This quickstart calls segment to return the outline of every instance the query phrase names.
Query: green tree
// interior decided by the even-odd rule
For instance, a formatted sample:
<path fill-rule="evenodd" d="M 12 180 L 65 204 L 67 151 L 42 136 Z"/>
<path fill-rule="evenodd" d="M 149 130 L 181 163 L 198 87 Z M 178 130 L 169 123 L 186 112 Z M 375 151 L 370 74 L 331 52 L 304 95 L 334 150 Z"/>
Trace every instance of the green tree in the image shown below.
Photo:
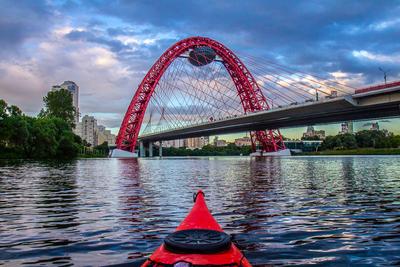
<path fill-rule="evenodd" d="M 396 148 L 400 146 L 400 136 L 396 136 L 392 133 L 388 133 L 387 131 L 369 130 L 358 131 L 355 135 L 353 134 L 341 134 L 334 136 L 329 136 L 323 141 L 322 146 L 322 150 L 331 149 L 344 149 L 367 148 Z"/>
<path fill-rule="evenodd" d="M 7 103 L 2 99 L 0 99 L 0 148 L 5 146 L 7 141 L 7 133 L 8 129 L 5 126 L 5 121 L 8 117 L 7 110 Z"/>
<path fill-rule="evenodd" d="M 330 149 L 334 149 L 336 144 L 336 136 L 327 136 L 323 142 L 321 146 L 321 149 L 324 150 Z"/>
<path fill-rule="evenodd" d="M 79 151 L 79 145 L 75 140 L 75 135 L 70 131 L 64 131 L 61 136 L 58 145 L 56 154 L 57 158 L 75 158 Z"/>
<path fill-rule="evenodd" d="M 42 116 L 35 118 L 24 115 L 18 107 L 13 105 L 9 106 L 4 100 L 0 100 L 0 155 L 3 159 L 4 157 L 19 158 L 72 158 L 77 156 L 82 140 L 72 132 L 70 123 L 63 118 L 51 115 L 47 116 Z"/>
<path fill-rule="evenodd" d="M 392 135 L 389 137 L 390 141 L 390 146 L 393 148 L 398 148 L 400 145 L 400 135 Z"/>
<path fill-rule="evenodd" d="M 29 118 L 22 116 L 9 116 L 5 121 L 5 128 L 6 130 L 5 135 L 7 146 L 11 148 L 18 154 L 24 154 L 30 151 L 29 147 L 29 143 L 31 136 L 30 130 L 31 126 Z"/>
<path fill-rule="evenodd" d="M 104 152 L 106 154 L 110 153 L 109 152 L 108 142 L 106 141 L 103 142 L 103 143 L 99 145 L 94 147 L 94 149 Z"/>
<path fill-rule="evenodd" d="M 8 112 L 10 116 L 18 116 L 22 115 L 22 111 L 19 109 L 20 108 L 14 105 L 12 105 L 7 107 L 7 112 Z"/>
<path fill-rule="evenodd" d="M 6 118 L 7 116 L 8 118 L 7 110 L 8 106 L 6 102 L 2 99 L 0 99 L 0 122 Z"/>
<path fill-rule="evenodd" d="M 353 134 L 347 133 L 348 134 L 344 134 L 340 135 L 341 142 L 342 146 L 346 149 L 353 149 L 357 148 L 357 142 L 355 136 Z"/>
<path fill-rule="evenodd" d="M 370 131 L 364 130 L 356 133 L 356 140 L 359 147 L 373 147 L 373 140 L 372 140 Z"/>
<path fill-rule="evenodd" d="M 330 149 L 330 150 L 335 149 L 353 149 L 357 147 L 357 142 L 355 136 L 352 134 L 338 134 L 340 135 L 332 136 L 327 136 L 323 142 L 321 146 L 322 151 L 323 150 Z"/>
<path fill-rule="evenodd" d="M 73 99 L 72 95 L 69 91 L 64 89 L 54 91 L 49 91 L 47 95 L 43 99 L 45 106 L 41 111 L 39 115 L 41 117 L 53 117 L 60 118 L 66 121 L 72 129 L 75 125 L 75 119 L 76 111 L 73 105 Z"/>
<path fill-rule="evenodd" d="M 28 156 L 36 158 L 51 158 L 55 157 L 57 151 L 59 136 L 57 133 L 57 128 L 52 118 L 38 118 L 33 122 L 32 133 L 34 137 L 31 144 L 32 148 L 32 153 Z"/>
<path fill-rule="evenodd" d="M 356 137 L 357 143 L 359 147 L 372 147 L 379 148 L 390 147 L 390 143 L 389 138 L 384 131 L 370 130 L 364 130 L 356 133 Z"/>
<path fill-rule="evenodd" d="M 224 147 L 217 147 L 209 144 L 205 146 L 200 149 L 195 149 L 191 150 L 184 147 L 178 148 L 171 147 L 169 148 L 163 148 L 163 155 L 166 156 L 228 156 L 241 155 L 239 154 L 245 155 L 249 155 L 251 152 L 251 146 L 246 146 L 238 147 L 234 144 L 229 144 Z"/>

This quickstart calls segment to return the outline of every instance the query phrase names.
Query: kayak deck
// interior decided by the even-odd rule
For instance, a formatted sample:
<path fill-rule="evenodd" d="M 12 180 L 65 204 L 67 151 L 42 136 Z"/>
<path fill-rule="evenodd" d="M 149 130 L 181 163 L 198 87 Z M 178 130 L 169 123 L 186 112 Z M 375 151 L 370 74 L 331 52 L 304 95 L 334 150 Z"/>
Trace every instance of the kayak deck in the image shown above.
<path fill-rule="evenodd" d="M 241 252 L 231 241 L 230 236 L 224 233 L 221 227 L 211 214 L 205 202 L 205 195 L 200 189 L 194 196 L 194 204 L 190 212 L 177 228 L 175 232 L 169 235 L 164 242 L 150 257 L 141 267 L 148 267 L 155 266 L 159 267 L 164 266 L 186 267 L 195 266 L 226 266 L 249 267 L 251 265 Z"/>

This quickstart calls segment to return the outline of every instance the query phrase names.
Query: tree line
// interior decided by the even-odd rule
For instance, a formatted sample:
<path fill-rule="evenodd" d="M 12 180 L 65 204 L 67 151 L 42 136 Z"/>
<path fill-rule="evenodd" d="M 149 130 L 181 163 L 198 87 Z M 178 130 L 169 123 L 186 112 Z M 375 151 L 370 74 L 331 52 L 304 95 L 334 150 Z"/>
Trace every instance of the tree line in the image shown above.
<path fill-rule="evenodd" d="M 71 130 L 75 127 L 75 117 L 76 111 L 73 105 L 72 95 L 68 90 L 63 89 L 55 91 L 51 91 L 43 98 L 44 106 L 37 117 L 26 116 L 17 106 L 7 104 L 4 100 L 0 99 L 0 158 L 9 158 L 60 159 L 68 159 L 76 157 L 84 145 L 82 139 Z"/>
<path fill-rule="evenodd" d="M 172 147 L 167 148 L 163 147 L 163 156 L 231 156 L 248 155 L 252 152 L 251 150 L 251 146 L 245 146 L 239 147 L 232 143 L 231 143 L 226 146 L 220 147 L 214 146 L 210 144 L 204 146 L 200 149 L 197 148 L 192 150 L 185 147 L 178 148 Z M 154 152 L 158 154 L 158 149 Z"/>
<path fill-rule="evenodd" d="M 377 130 L 364 130 L 353 134 L 348 133 L 346 134 L 340 134 L 333 136 L 328 136 L 323 141 L 319 150 L 341 150 L 363 148 L 398 148 L 400 145 L 400 135 L 395 135 L 384 130 L 383 131 Z M 177 148 L 171 147 L 167 148 L 163 147 L 163 156 L 226 156 L 249 155 L 252 151 L 250 146 L 239 147 L 232 143 L 231 143 L 224 147 L 217 147 L 210 144 L 200 149 L 188 149 L 185 147 Z M 321 140 L 317 137 L 311 137 L 309 138 L 302 138 L 302 140 Z M 155 150 L 155 155 L 158 155 L 158 147 Z"/>
<path fill-rule="evenodd" d="M 353 134 L 349 133 L 343 134 L 339 134 L 335 136 L 327 136 L 321 145 L 321 150 L 333 150 L 346 149 L 369 148 L 398 148 L 400 145 L 400 135 L 395 135 L 384 130 L 363 130 Z"/>

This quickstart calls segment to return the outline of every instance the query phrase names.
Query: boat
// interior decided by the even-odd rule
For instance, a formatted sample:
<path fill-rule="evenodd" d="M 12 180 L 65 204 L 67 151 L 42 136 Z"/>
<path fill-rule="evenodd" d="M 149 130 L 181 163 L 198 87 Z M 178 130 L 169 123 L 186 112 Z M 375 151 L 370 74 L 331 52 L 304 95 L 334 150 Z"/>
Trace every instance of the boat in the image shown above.
<path fill-rule="evenodd" d="M 176 229 L 176 230 L 165 238 L 163 244 L 158 248 L 154 252 L 144 263 L 141 267 L 162 267 L 166 266 L 171 267 L 213 266 L 234 267 L 251 267 L 251 265 L 242 253 L 232 242 L 230 235 L 226 234 L 218 223 L 211 214 L 205 202 L 205 194 L 200 190 L 193 196 L 194 204 L 191 210 L 187 216 Z"/>

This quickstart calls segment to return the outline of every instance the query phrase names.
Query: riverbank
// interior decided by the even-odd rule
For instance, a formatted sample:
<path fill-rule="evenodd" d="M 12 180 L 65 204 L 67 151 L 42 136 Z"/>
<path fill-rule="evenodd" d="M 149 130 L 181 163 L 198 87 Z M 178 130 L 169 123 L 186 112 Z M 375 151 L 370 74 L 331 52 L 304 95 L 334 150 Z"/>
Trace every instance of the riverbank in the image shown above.
<path fill-rule="evenodd" d="M 52 159 L 51 157 L 47 158 L 31 158 L 22 156 L 19 154 L 11 152 L 7 153 L 0 153 L 0 159 L 9 160 L 52 160 L 56 159 L 53 157 Z M 75 157 L 73 158 L 69 158 L 69 160 L 76 159 L 95 158 L 107 158 L 108 156 L 108 154 L 94 153 L 92 154 L 79 154 Z M 61 158 L 58 160 L 65 160 L 65 158 Z"/>
<path fill-rule="evenodd" d="M 400 149 L 398 148 L 381 148 L 383 149 L 375 148 L 359 148 L 359 149 L 337 150 L 326 150 L 315 152 L 305 152 L 297 154 L 295 155 L 400 155 Z"/>
<path fill-rule="evenodd" d="M 76 159 L 80 159 L 91 158 L 106 158 L 109 156 L 107 155 L 78 155 Z"/>

